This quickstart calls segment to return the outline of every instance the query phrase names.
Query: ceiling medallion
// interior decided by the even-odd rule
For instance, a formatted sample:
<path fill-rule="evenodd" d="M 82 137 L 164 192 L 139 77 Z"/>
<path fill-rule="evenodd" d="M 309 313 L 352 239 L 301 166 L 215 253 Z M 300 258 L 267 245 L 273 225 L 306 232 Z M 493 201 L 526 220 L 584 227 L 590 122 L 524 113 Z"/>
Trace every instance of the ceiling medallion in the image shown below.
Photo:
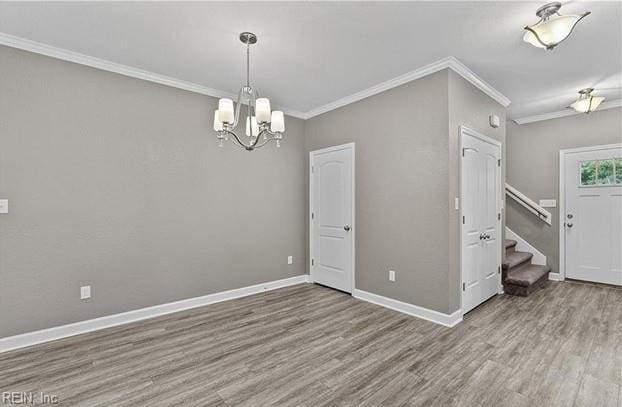
<path fill-rule="evenodd" d="M 535 24 L 523 28 L 528 31 L 524 34 L 523 41 L 533 44 L 533 46 L 550 50 L 566 39 L 571 33 L 578 22 L 591 13 L 589 11 L 579 15 L 562 15 L 558 12 L 562 5 L 558 2 L 553 2 L 540 7 L 535 14 L 541 19 Z"/>
<path fill-rule="evenodd" d="M 250 85 L 250 45 L 257 43 L 257 36 L 249 32 L 242 32 L 239 37 L 240 41 L 246 45 L 246 83 L 238 93 L 237 104 L 234 111 L 233 100 L 226 98 L 220 98 L 218 108 L 214 113 L 214 129 L 217 133 L 220 148 L 223 146 L 223 141 L 231 140 L 234 144 L 248 151 L 252 151 L 265 145 L 274 140 L 279 148 L 284 132 L 284 116 L 282 111 L 271 111 L 269 99 L 259 97 L 259 92 Z M 241 110 L 245 110 L 245 137 L 236 135 L 235 130 L 240 122 L 240 116 Z"/>

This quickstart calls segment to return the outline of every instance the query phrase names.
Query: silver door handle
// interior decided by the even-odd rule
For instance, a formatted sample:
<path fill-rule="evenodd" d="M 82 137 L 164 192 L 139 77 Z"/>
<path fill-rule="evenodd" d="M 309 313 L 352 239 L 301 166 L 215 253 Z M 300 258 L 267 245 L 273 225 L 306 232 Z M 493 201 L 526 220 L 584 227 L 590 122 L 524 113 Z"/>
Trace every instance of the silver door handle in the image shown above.
<path fill-rule="evenodd" d="M 345 231 L 350 231 L 350 229 L 351 229 L 349 225 L 345 225 L 344 228 Z"/>
<path fill-rule="evenodd" d="M 573 227 L 573 223 L 566 223 L 566 225 L 568 228 L 572 228 Z"/>

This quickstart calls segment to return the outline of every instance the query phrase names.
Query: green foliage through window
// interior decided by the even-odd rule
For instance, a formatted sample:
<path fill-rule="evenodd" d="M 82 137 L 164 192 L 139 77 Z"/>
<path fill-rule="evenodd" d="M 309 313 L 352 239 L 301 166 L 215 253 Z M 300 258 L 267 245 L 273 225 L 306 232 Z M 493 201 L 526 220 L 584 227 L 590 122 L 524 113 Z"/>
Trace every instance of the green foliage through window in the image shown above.
<path fill-rule="evenodd" d="M 595 160 L 585 161 L 580 163 L 580 186 L 602 186 L 618 184 L 618 185 L 622 184 L 622 158 L 614 158 L 616 159 Z"/>

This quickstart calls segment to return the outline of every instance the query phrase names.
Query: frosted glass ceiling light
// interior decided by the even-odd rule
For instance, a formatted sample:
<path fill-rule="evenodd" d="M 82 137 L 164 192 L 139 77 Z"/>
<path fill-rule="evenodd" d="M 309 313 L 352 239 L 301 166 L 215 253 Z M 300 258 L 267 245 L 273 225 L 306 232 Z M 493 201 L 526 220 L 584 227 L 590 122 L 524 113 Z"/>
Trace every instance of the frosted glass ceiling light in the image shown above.
<path fill-rule="evenodd" d="M 592 96 L 593 88 L 587 88 L 579 91 L 579 98 L 572 104 L 569 106 L 578 112 L 583 113 L 589 113 L 597 109 L 597 108 L 605 98 L 603 97 Z"/>
<path fill-rule="evenodd" d="M 214 128 L 221 147 L 224 141 L 231 140 L 236 145 L 248 151 L 252 151 L 265 145 L 274 140 L 279 148 L 285 128 L 283 111 L 271 111 L 269 98 L 260 98 L 257 90 L 250 86 L 250 45 L 257 43 L 256 35 L 249 32 L 242 32 L 239 38 L 242 43 L 246 44 L 246 85 L 241 88 L 238 94 L 237 104 L 234 110 L 234 102 L 230 99 L 224 98 L 219 100 L 219 105 L 214 115 Z M 245 130 L 246 140 L 240 137 L 234 132 L 239 122 L 241 109 L 245 110 L 246 119 L 241 121 L 245 124 Z"/>
<path fill-rule="evenodd" d="M 561 15 L 558 11 L 561 7 L 561 3 L 557 2 L 551 2 L 539 8 L 535 14 L 541 19 L 535 24 L 524 28 L 527 32 L 524 35 L 523 40 L 533 45 L 533 46 L 550 50 L 566 39 L 571 33 L 578 22 L 591 13 L 589 11 L 579 15 Z"/>

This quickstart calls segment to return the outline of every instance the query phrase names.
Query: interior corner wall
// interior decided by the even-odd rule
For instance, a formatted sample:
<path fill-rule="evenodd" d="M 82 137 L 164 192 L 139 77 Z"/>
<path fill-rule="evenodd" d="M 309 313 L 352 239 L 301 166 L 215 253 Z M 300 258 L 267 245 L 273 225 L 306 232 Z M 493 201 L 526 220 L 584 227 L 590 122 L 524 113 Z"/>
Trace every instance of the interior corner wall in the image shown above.
<path fill-rule="evenodd" d="M 552 272 L 559 273 L 559 151 L 565 149 L 618 143 L 622 143 L 622 108 L 614 108 L 585 114 L 575 115 L 520 125 L 513 123 L 508 124 L 507 135 L 507 182 L 536 202 L 542 199 L 555 199 L 558 207 L 546 209 L 552 214 L 552 226 L 547 225 L 511 199 L 507 203 L 507 226 L 545 255 Z"/>
<path fill-rule="evenodd" d="M 447 90 L 448 70 L 438 72 L 310 119 L 305 122 L 305 139 L 307 151 L 353 142 L 356 150 L 356 288 L 441 312 L 449 312 L 447 299 L 448 245 L 447 202 L 448 176 L 447 160 L 448 154 L 448 94 Z M 388 270 L 396 270 L 396 282 L 388 281 Z"/>
<path fill-rule="evenodd" d="M 448 150 L 449 172 L 449 194 L 446 201 L 453 203 L 448 209 L 449 229 L 448 233 L 449 239 L 449 280 L 448 284 L 449 312 L 453 312 L 461 308 L 461 261 L 460 256 L 461 226 L 460 211 L 455 209 L 453 205 L 454 199 L 460 196 L 460 163 L 461 157 L 459 128 L 463 125 L 502 143 L 502 169 L 501 174 L 502 200 L 504 198 L 506 135 L 506 108 L 471 84 L 458 74 L 450 70 L 448 79 L 449 121 L 449 146 Z M 492 128 L 489 124 L 489 117 L 492 113 L 499 116 L 501 125 L 497 128 Z M 505 217 L 502 213 L 502 226 L 505 222 Z M 504 235 L 504 226 L 500 235 Z"/>
<path fill-rule="evenodd" d="M 251 154 L 229 144 L 219 150 L 211 125 L 217 99 L 11 48 L 0 46 L 0 197 L 10 199 L 10 213 L 0 215 L 0 338 L 22 333 L 294 276 L 305 274 L 305 155 L 302 120 L 286 117 L 287 138 L 280 149 L 271 146 Z M 80 285 L 92 285 L 92 299 L 80 301 Z M 294 265 L 287 265 L 288 256 L 293 255 Z"/>

